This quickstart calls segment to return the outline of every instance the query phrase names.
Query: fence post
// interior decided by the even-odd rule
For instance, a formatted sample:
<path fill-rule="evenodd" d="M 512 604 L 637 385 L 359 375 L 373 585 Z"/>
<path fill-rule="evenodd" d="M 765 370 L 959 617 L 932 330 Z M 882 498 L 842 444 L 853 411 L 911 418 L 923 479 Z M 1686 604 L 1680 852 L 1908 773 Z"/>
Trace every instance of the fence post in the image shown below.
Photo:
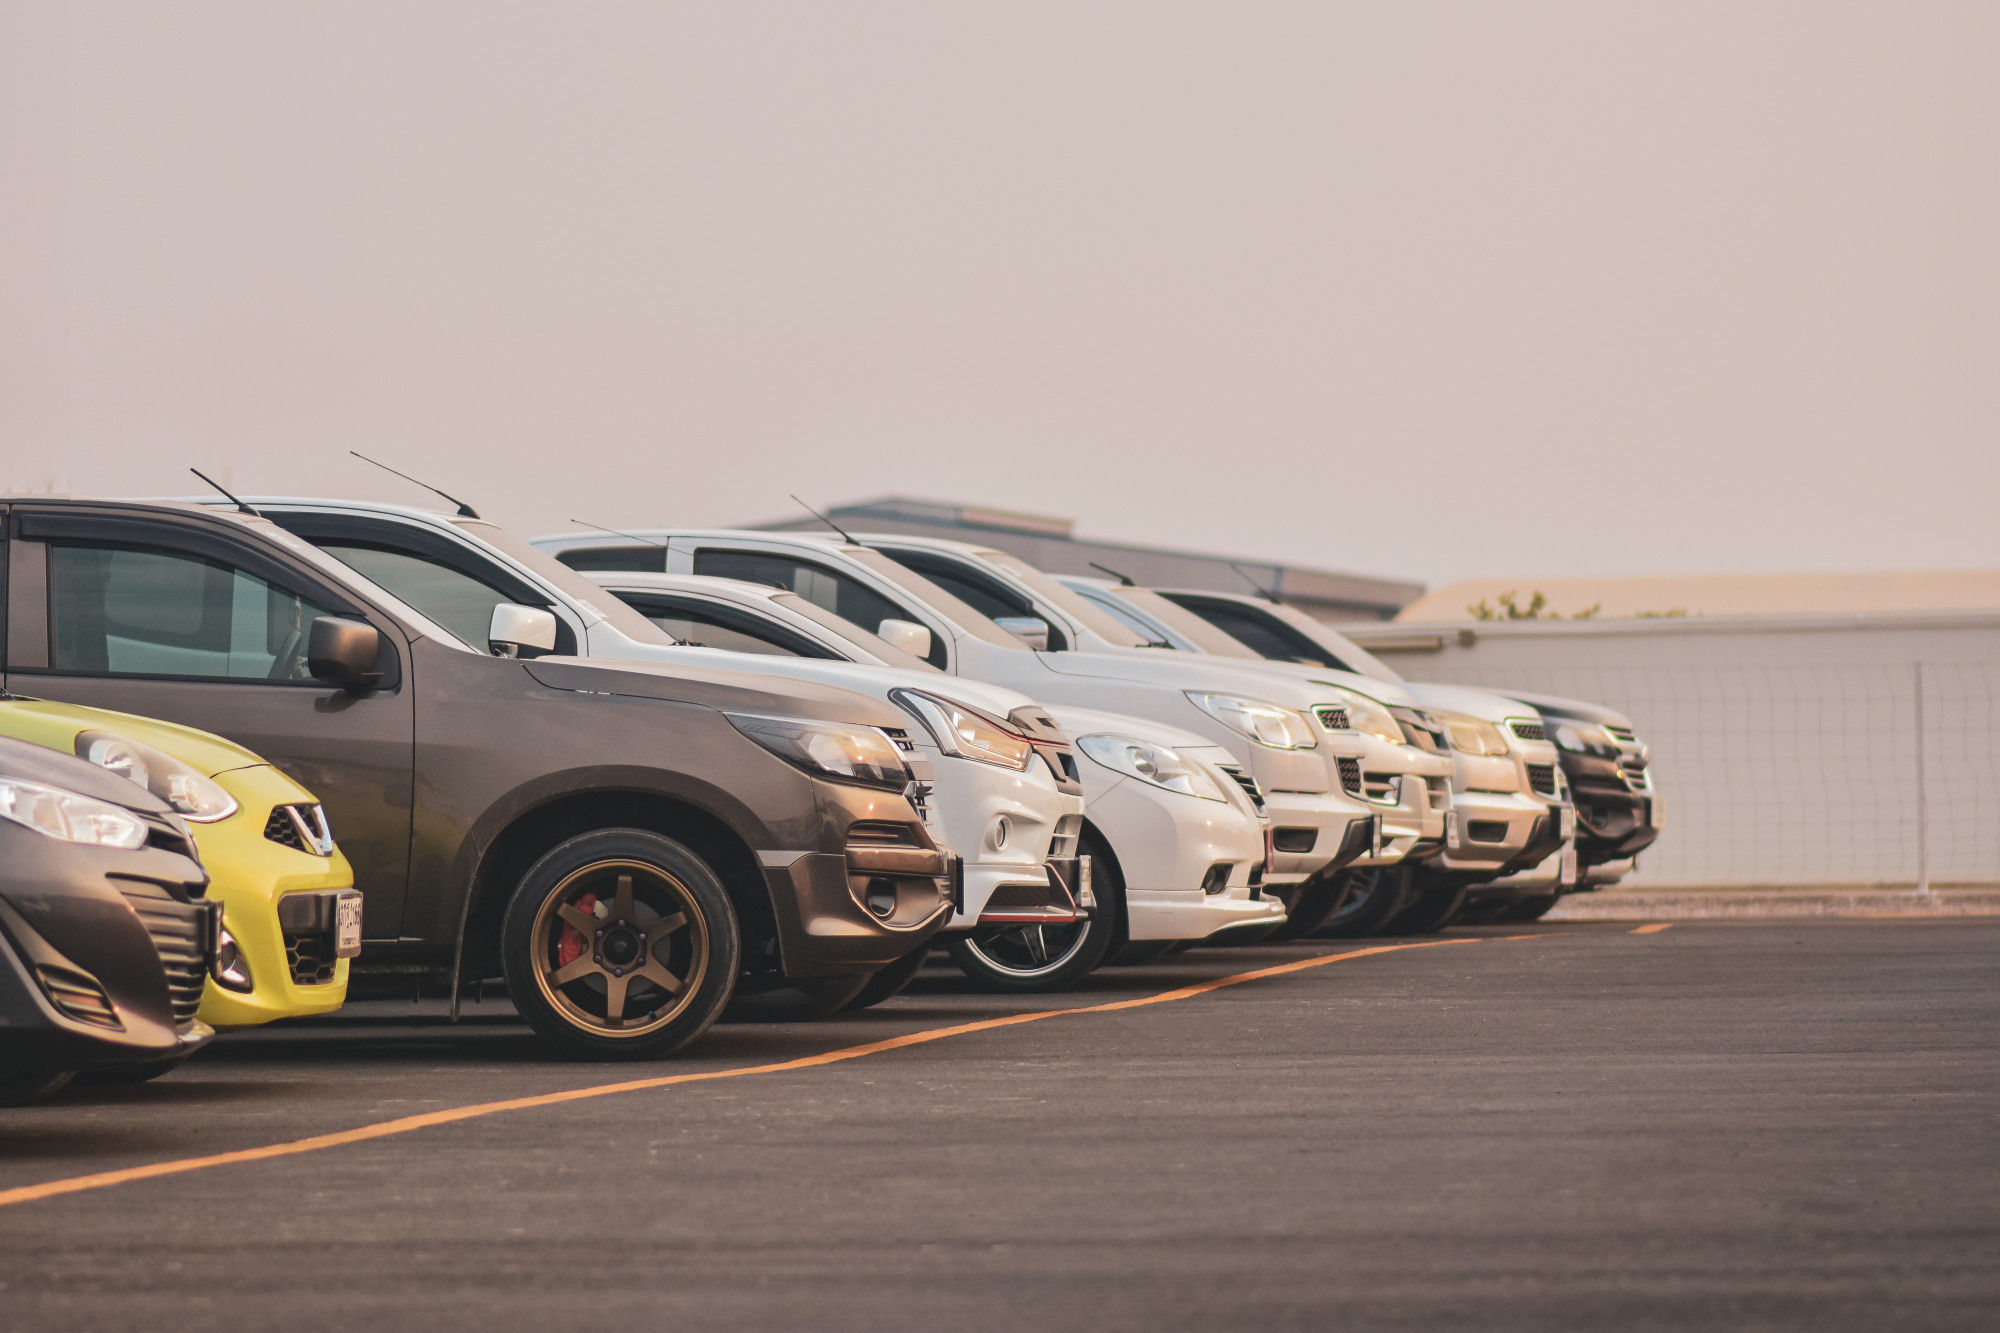
<path fill-rule="evenodd" d="M 1928 897 L 1931 893 L 1928 871 L 1928 819 L 1926 773 L 1927 740 L 1924 725 L 1924 676 L 1923 665 L 1920 661 L 1913 664 L 1914 689 L 1914 715 L 1916 734 L 1917 855 L 1918 861 L 1917 894 Z"/>

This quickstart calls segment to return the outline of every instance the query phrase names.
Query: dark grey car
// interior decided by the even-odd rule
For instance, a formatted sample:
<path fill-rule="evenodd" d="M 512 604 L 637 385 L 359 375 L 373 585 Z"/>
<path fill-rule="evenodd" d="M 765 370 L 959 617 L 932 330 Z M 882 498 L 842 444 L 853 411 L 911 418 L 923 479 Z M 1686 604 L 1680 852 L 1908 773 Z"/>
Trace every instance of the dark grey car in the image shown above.
<path fill-rule="evenodd" d="M 692 1040 L 717 1016 L 735 989 L 868 973 L 908 954 L 950 915 L 949 859 L 923 823 L 899 712 L 858 694 L 728 671 L 602 663 L 465 642 L 343 566 L 257 516 L 190 505 L 29 499 L 6 502 L 5 686 L 17 692 L 169 719 L 227 736 L 277 764 L 321 797 L 364 896 L 365 946 L 355 976 L 448 987 L 501 974 L 528 1021 L 572 1054 L 601 1058 L 663 1054 Z"/>

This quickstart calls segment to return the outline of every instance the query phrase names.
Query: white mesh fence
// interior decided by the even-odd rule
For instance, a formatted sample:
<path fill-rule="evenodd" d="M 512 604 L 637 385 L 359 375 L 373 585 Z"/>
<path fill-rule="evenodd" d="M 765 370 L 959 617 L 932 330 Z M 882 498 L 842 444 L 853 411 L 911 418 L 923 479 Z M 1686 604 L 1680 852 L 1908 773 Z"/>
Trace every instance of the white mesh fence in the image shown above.
<path fill-rule="evenodd" d="M 1511 688 L 1600 702 L 1627 712 L 1653 752 L 1652 778 L 1667 807 L 1664 831 L 1627 885 L 1914 885 L 1926 869 L 1931 884 L 2000 884 L 2000 665 L 1959 662 L 1864 665 L 1474 665 L 1469 657 L 1436 675 L 1404 662 L 1432 680 L 1449 675 L 1503 692 Z M 1922 680 L 1922 724 L 1919 732 L 1917 694 Z"/>

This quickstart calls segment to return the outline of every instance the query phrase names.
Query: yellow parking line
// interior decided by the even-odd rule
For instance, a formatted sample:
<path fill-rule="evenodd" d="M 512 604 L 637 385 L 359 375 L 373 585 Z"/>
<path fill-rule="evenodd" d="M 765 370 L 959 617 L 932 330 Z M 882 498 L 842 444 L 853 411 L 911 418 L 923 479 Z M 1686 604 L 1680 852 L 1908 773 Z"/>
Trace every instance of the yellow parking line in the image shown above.
<path fill-rule="evenodd" d="M 1634 928 L 1630 933 L 1640 935 L 1660 933 L 1670 928 L 1673 923 L 1651 923 Z"/>
<path fill-rule="evenodd" d="M 0 1207 L 202 1170 L 311 1153 L 497 1114 L 681 1085 L 814 1068 L 973 1033 L 1033 1023 L 1057 1017 L 1122 1011 L 1192 998 L 1229 987 L 1353 959 L 1407 950 L 1482 942 L 1477 938 L 1455 938 L 1406 944 L 1372 946 L 1238 973 L 1142 997 L 1085 1006 L 1016 1014 L 914 1032 L 808 1056 L 766 1064 L 637 1079 L 427 1112 L 291 1141 L 197 1157 L 168 1160 L 0 1191 Z"/>

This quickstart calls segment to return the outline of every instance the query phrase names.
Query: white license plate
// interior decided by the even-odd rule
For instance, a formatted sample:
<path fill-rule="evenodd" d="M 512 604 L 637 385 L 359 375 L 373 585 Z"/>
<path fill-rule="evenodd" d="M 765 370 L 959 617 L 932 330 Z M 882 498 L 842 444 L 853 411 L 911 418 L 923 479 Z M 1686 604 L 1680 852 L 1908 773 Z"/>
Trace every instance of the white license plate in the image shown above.
<path fill-rule="evenodd" d="M 1566 842 L 1574 839 L 1576 832 L 1576 812 L 1573 806 L 1565 806 L 1561 808 L 1559 820 L 1561 838 Z"/>
<path fill-rule="evenodd" d="M 1574 886 L 1578 877 L 1578 859 L 1574 843 L 1568 843 L 1561 850 L 1559 883 L 1564 887 Z"/>
<path fill-rule="evenodd" d="M 1664 798 L 1656 792 L 1651 799 L 1650 817 L 1652 825 L 1656 830 L 1663 827 L 1664 815 Z"/>
<path fill-rule="evenodd" d="M 1371 856 L 1378 857 L 1382 854 L 1382 823 L 1379 815 L 1371 815 Z"/>
<path fill-rule="evenodd" d="M 345 891 L 337 898 L 335 916 L 336 958 L 351 958 L 359 955 L 362 945 L 362 895 L 357 891 Z"/>
<path fill-rule="evenodd" d="M 1460 845 L 1458 815 L 1456 811 L 1447 811 L 1445 817 L 1446 840 L 1449 847 L 1456 848 Z"/>
<path fill-rule="evenodd" d="M 1085 855 L 1078 858 L 1077 865 L 1078 890 L 1076 895 L 1078 907 L 1087 910 L 1094 910 L 1096 906 L 1092 884 L 1093 880 L 1093 857 Z"/>

